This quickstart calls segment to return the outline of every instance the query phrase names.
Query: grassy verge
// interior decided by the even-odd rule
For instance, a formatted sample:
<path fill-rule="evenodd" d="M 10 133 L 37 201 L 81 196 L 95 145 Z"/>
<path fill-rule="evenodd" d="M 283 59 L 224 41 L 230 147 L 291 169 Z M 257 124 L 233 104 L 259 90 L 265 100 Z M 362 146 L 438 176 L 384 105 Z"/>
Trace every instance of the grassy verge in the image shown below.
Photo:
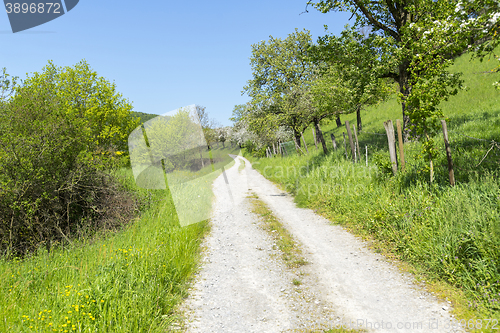
<path fill-rule="evenodd" d="M 499 264 L 500 252 L 500 187 L 496 177 L 486 174 L 454 188 L 437 185 L 432 186 L 417 179 L 408 182 L 409 174 L 401 173 L 399 177 L 388 177 L 381 174 L 376 166 L 355 165 L 342 157 L 342 151 L 325 156 L 318 152 L 307 156 L 254 160 L 253 166 L 267 178 L 281 185 L 283 189 L 293 193 L 299 205 L 312 208 L 331 220 L 344 226 L 356 234 L 372 240 L 381 252 L 390 253 L 393 258 L 404 261 L 413 272 L 422 275 L 422 280 L 433 281 L 432 287 L 442 296 L 448 297 L 458 312 L 459 318 L 469 319 L 499 318 L 500 280 Z M 412 156 L 411 148 L 408 155 Z"/>
<path fill-rule="evenodd" d="M 85 242 L 74 242 L 72 246 L 52 250 L 49 254 L 41 249 L 37 254 L 23 260 L 6 261 L 0 258 L 0 331 L 6 332 L 162 332 L 175 320 L 174 309 L 186 294 L 190 278 L 197 265 L 201 239 L 208 229 L 208 223 L 202 222 L 181 228 L 178 224 L 177 216 L 168 192 L 164 190 L 141 191 L 143 196 L 150 196 L 151 206 L 133 223 L 120 232 Z M 133 188 L 133 180 L 129 169 L 128 176 L 129 185 Z"/>

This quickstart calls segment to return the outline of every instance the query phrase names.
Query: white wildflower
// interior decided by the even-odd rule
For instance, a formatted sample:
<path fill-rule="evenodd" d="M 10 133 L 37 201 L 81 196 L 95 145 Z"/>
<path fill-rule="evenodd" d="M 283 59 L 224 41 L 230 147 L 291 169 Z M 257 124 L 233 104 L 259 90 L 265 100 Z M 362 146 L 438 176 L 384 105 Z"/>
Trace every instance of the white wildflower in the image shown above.
<path fill-rule="evenodd" d="M 494 13 L 492 17 L 489 20 L 489 21 L 491 24 L 495 24 L 497 22 L 500 17 L 500 12 L 495 12 L 497 13 Z"/>

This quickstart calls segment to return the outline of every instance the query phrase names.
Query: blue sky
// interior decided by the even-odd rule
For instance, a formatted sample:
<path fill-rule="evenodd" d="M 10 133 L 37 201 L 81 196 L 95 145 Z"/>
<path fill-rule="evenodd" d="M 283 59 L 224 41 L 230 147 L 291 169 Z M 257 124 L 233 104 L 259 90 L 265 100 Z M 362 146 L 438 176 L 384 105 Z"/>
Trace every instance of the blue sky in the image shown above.
<path fill-rule="evenodd" d="M 0 68 L 6 67 L 8 73 L 24 78 L 28 72 L 41 71 L 50 59 L 58 66 L 72 66 L 84 58 L 100 76 L 116 83 L 118 91 L 131 101 L 136 111 L 159 114 L 192 104 L 205 106 L 210 115 L 224 125 L 231 125 L 229 119 L 234 105 L 248 102 L 248 97 L 241 94 L 242 88 L 251 77 L 250 57 L 252 44 L 269 39 L 269 35 L 284 38 L 296 28 L 310 30 L 314 39 L 325 34 L 324 24 L 328 25 L 331 32 L 338 34 L 348 22 L 350 13 L 336 13 L 322 14 L 309 6 L 309 13 L 299 14 L 305 10 L 307 0 L 244 1 L 152 1 L 80 0 L 79 4 L 71 11 L 55 20 L 23 32 L 12 34 L 6 11 L 0 15 Z"/>

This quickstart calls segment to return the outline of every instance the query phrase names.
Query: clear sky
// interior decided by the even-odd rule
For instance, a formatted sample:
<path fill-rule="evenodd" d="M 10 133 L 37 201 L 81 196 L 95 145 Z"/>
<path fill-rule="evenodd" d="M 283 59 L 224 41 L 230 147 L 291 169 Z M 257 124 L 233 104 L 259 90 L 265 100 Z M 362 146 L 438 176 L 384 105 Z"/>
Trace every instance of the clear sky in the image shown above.
<path fill-rule="evenodd" d="M 231 125 L 229 119 L 234 105 L 248 102 L 248 97 L 240 92 L 251 76 L 250 58 L 252 45 L 271 36 L 285 38 L 297 28 L 310 30 L 314 40 L 325 33 L 323 25 L 327 24 L 331 32 L 338 34 L 349 21 L 350 13 L 333 13 L 323 14 L 308 6 L 309 13 L 300 14 L 305 10 L 307 0 L 191 1 L 152 0 L 148 1 L 112 0 L 80 0 L 79 4 L 67 14 L 40 26 L 13 35 L 6 12 L 0 15 L 0 68 L 6 67 L 8 73 L 24 78 L 28 72 L 41 71 L 50 59 L 58 66 L 72 66 L 84 58 L 98 74 L 115 83 L 119 92 L 132 102 L 135 111 L 160 114 L 191 104 L 205 105 L 210 116 L 224 125 Z"/>

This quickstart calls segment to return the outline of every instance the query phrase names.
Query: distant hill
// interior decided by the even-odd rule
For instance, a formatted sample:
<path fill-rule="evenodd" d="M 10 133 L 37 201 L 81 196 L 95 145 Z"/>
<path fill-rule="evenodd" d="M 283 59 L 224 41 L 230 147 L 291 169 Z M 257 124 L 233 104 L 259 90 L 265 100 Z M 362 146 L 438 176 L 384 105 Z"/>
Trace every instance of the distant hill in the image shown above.
<path fill-rule="evenodd" d="M 140 119 L 141 124 L 142 124 L 153 118 L 157 117 L 159 115 L 153 114 L 144 113 L 142 112 L 132 111 L 132 115 L 135 117 L 141 118 Z"/>

